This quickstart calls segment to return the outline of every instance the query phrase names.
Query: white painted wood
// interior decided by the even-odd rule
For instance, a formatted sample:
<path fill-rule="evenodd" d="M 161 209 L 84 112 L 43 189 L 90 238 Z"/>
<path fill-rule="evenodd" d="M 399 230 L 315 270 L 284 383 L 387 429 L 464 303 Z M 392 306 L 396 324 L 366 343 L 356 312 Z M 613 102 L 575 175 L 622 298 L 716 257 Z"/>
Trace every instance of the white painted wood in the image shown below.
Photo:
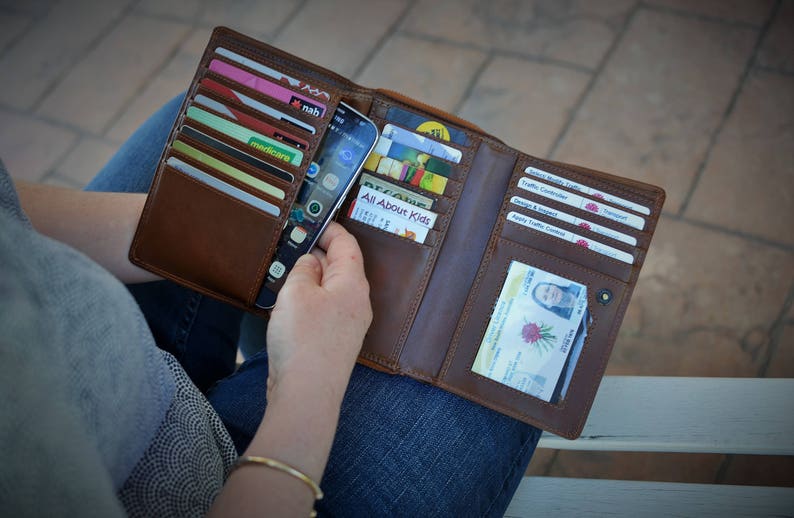
<path fill-rule="evenodd" d="M 794 516 L 794 488 L 667 483 L 537 477 L 524 477 L 504 517 L 581 517 L 606 516 L 619 518 L 654 517 L 764 517 Z"/>
<path fill-rule="evenodd" d="M 712 378 L 607 376 L 603 380 L 581 437 L 573 442 L 544 432 L 538 447 L 576 450 L 688 452 L 780 455 L 794 455 L 794 379 Z"/>

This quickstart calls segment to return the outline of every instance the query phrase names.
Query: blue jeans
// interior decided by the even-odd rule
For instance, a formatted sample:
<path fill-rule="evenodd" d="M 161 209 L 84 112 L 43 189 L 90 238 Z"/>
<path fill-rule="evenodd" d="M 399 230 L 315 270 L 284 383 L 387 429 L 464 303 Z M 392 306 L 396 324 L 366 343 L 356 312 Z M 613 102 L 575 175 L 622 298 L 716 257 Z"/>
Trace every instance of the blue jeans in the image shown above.
<path fill-rule="evenodd" d="M 319 515 L 340 516 L 502 516 L 531 458 L 541 431 L 444 391 L 406 377 L 388 375 L 357 364 L 343 402 L 339 424 L 322 484 L 326 497 L 315 505 Z M 242 312 L 167 281 L 129 286 L 143 310 L 159 346 L 175 355 L 199 388 L 203 390 L 230 432 L 239 452 L 248 445 L 265 411 L 268 359 L 265 350 L 254 355 L 232 374 Z M 181 95 L 152 116 L 126 143 L 88 186 L 89 190 L 133 192 L 146 192 L 181 102 Z"/>

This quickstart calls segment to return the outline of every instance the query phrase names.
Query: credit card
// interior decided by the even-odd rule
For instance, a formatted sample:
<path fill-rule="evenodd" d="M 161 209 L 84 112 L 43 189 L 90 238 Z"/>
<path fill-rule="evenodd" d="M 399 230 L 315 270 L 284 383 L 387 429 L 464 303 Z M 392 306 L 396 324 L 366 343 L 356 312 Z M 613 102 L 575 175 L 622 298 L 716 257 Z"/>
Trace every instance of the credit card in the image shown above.
<path fill-rule="evenodd" d="M 392 124 L 386 124 L 382 131 L 382 137 L 388 138 L 395 142 L 455 163 L 459 163 L 462 158 L 462 152 L 455 148 L 440 143 L 421 135 L 412 132 L 396 126 Z"/>
<path fill-rule="evenodd" d="M 313 86 L 291 77 L 281 72 L 268 67 L 260 63 L 222 47 L 217 47 L 214 52 L 229 59 L 277 80 L 277 81 L 286 83 L 324 101 L 330 101 L 330 94 L 322 89 Z"/>
<path fill-rule="evenodd" d="M 418 167 L 372 152 L 368 157 L 363 166 L 364 169 L 383 176 L 387 176 L 394 179 L 437 194 L 443 194 L 447 184 L 447 178 Z"/>
<path fill-rule="evenodd" d="M 416 130 L 417 132 L 427 134 L 444 141 L 450 141 L 465 146 L 469 146 L 471 142 L 466 133 L 462 131 L 439 122 L 411 112 L 398 107 L 392 107 L 387 110 L 386 119 L 400 125 Z"/>
<path fill-rule="evenodd" d="M 215 59 L 210 62 L 209 69 L 224 77 L 255 90 L 270 97 L 290 105 L 304 113 L 317 117 L 322 117 L 326 110 L 326 105 L 290 90 L 278 84 L 255 75 L 219 60 Z"/>
<path fill-rule="evenodd" d="M 611 247 L 549 224 L 526 216 L 517 212 L 511 211 L 507 216 L 507 220 L 546 234 L 550 235 L 575 244 L 612 258 L 632 265 L 634 261 L 633 255 L 621 250 Z"/>
<path fill-rule="evenodd" d="M 363 173 L 360 178 L 359 184 L 370 188 L 406 202 L 419 207 L 430 210 L 433 206 L 434 200 L 430 198 L 380 179 L 366 173 Z"/>
<path fill-rule="evenodd" d="M 221 133 L 246 144 L 263 153 L 296 166 L 300 165 L 303 158 L 303 152 L 269 137 L 229 121 L 195 106 L 190 106 L 187 111 L 187 118 L 203 124 Z"/>
<path fill-rule="evenodd" d="M 254 117 L 252 117 L 234 108 L 227 106 L 222 103 L 203 95 L 199 94 L 194 99 L 194 104 L 200 105 L 215 112 L 226 116 L 238 122 L 248 128 L 259 132 L 277 140 L 301 149 L 306 149 L 308 145 L 307 141 L 293 135 Z"/>
<path fill-rule="evenodd" d="M 293 175 L 259 159 L 241 151 L 224 143 L 189 126 L 182 126 L 181 131 L 182 134 L 217 150 L 225 154 L 233 157 L 254 167 L 290 183 L 294 181 Z"/>
<path fill-rule="evenodd" d="M 365 186 L 361 186 L 358 193 L 356 200 L 363 203 L 367 203 L 382 209 L 385 213 L 400 217 L 429 229 L 433 228 L 437 215 L 430 211 L 410 204 Z"/>
<path fill-rule="evenodd" d="M 645 223 L 644 218 L 624 211 L 563 190 L 534 180 L 527 177 L 521 177 L 518 182 L 518 187 L 555 201 L 587 211 L 640 230 L 644 229 Z"/>
<path fill-rule="evenodd" d="M 373 151 L 380 155 L 389 157 L 401 162 L 405 162 L 416 167 L 420 167 L 429 171 L 448 178 L 452 172 L 452 166 L 428 153 L 420 151 L 406 145 L 395 142 L 388 138 L 381 136 Z"/>
<path fill-rule="evenodd" d="M 273 118 L 295 126 L 312 134 L 317 133 L 314 127 L 298 119 L 273 108 L 239 92 L 208 78 L 200 80 L 200 85 L 221 95 L 238 101 L 242 104 L 257 111 Z"/>
<path fill-rule="evenodd" d="M 215 170 L 235 179 L 259 191 L 278 199 L 285 199 L 285 192 L 281 189 L 239 170 L 181 141 L 177 140 L 172 145 L 173 149 L 182 153 L 210 167 Z"/>
<path fill-rule="evenodd" d="M 347 215 L 351 219 L 419 243 L 424 243 L 429 232 L 428 226 L 410 218 L 407 213 L 403 213 L 391 209 L 385 204 L 372 203 L 373 198 L 368 188 L 362 186 L 356 199 L 352 202 Z"/>
<path fill-rule="evenodd" d="M 613 204 L 624 207 L 645 215 L 650 215 L 650 208 L 644 206 L 636 203 L 578 183 L 530 166 L 524 169 L 525 173 L 568 188 L 574 190 L 587 194 L 593 197 L 598 198 Z"/>
<path fill-rule="evenodd" d="M 518 196 L 511 197 L 511 203 L 524 208 L 577 226 L 593 232 L 628 244 L 635 247 L 638 241 L 634 237 L 594 223 L 581 219 L 569 214 L 526 199 Z"/>
<path fill-rule="evenodd" d="M 190 176 L 198 181 L 224 193 L 242 202 L 257 208 L 268 214 L 277 217 L 281 214 L 278 206 L 256 197 L 192 166 L 175 157 L 170 157 L 166 163 L 170 166 Z"/>

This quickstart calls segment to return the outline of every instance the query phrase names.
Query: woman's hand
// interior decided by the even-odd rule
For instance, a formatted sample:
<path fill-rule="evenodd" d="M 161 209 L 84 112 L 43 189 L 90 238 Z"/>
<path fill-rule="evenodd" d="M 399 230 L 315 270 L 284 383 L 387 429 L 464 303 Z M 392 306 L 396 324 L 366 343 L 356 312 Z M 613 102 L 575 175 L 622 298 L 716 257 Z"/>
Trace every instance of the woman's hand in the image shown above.
<path fill-rule="evenodd" d="M 300 258 L 288 276 L 279 294 L 268 325 L 267 337 L 269 364 L 268 393 L 274 392 L 290 378 L 297 378 L 322 385 L 323 390 L 344 391 L 367 330 L 372 320 L 372 313 L 369 297 L 369 286 L 365 276 L 361 251 L 353 236 L 335 222 L 331 222 L 319 240 L 318 247 L 313 252 Z"/>
<path fill-rule="evenodd" d="M 263 420 L 245 454 L 269 457 L 288 463 L 319 483 L 326 464 L 337 425 L 341 403 L 355 361 L 372 318 L 368 284 L 364 272 L 361 252 L 354 238 L 338 224 L 332 222 L 319 240 L 319 249 L 300 259 L 289 274 L 280 292 L 268 326 L 267 344 L 269 365 L 267 407 Z M 276 470 L 259 466 L 246 466 L 234 471 L 210 511 L 210 516 L 261 516 L 263 509 L 275 516 L 306 516 L 314 503 L 311 492 L 300 480 Z"/>

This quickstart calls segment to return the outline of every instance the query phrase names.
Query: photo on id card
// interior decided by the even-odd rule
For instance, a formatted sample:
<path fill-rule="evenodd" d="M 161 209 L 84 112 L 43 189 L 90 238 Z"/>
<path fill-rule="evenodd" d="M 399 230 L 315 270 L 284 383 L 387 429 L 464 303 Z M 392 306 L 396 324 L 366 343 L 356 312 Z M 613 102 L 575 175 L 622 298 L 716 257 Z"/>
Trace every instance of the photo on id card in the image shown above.
<path fill-rule="evenodd" d="M 587 286 L 514 260 L 510 264 L 506 278 L 492 312 L 490 320 L 471 370 L 476 373 L 547 402 L 556 402 L 564 398 L 585 340 L 590 319 L 587 309 Z"/>

